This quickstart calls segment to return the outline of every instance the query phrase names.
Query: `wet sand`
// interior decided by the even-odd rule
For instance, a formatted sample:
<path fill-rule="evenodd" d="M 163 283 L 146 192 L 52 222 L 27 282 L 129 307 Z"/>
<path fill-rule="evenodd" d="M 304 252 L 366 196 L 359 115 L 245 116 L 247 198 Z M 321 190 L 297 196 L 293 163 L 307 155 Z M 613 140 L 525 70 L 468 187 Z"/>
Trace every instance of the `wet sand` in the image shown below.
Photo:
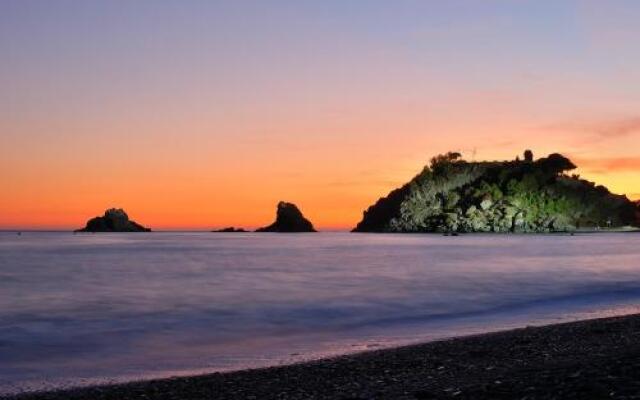
<path fill-rule="evenodd" d="M 374 351 L 288 366 L 149 381 L 107 386 L 101 386 L 54 392 L 25 394 L 12 397 L 19 400 L 53 399 L 57 400 L 98 399 L 112 400 L 149 399 L 185 400 L 200 399 L 465 399 L 640 399 L 640 314 L 537 327 L 459 338 L 391 349 Z"/>

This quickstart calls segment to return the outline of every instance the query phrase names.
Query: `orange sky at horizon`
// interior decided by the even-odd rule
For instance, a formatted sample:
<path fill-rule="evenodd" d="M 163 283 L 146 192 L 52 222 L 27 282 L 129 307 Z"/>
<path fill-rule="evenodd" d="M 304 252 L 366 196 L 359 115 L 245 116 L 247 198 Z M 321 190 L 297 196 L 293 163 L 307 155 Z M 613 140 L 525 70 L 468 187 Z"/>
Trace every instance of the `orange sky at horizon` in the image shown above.
<path fill-rule="evenodd" d="M 0 204 L 3 210 L 12 210 L 1 215 L 0 229 L 75 229 L 83 226 L 85 221 L 111 207 L 123 207 L 133 219 L 155 230 L 207 230 L 229 226 L 255 228 L 269 224 L 274 219 L 276 203 L 280 200 L 290 201 L 297 204 L 308 218 L 321 230 L 349 230 L 361 219 L 362 211 L 380 197 L 409 180 L 419 172 L 433 154 L 423 155 L 407 152 L 407 158 L 372 160 L 367 170 L 365 161 L 358 160 L 352 174 L 346 174 L 350 165 L 337 158 L 327 160 L 327 175 L 321 175 L 322 165 L 299 163 L 299 170 L 276 166 L 263 171 L 245 168 L 229 176 L 213 167 L 210 174 L 206 165 L 196 161 L 192 169 L 179 172 L 172 171 L 171 179 L 167 180 L 167 170 L 157 165 L 153 168 L 139 168 L 128 173 L 125 166 L 122 171 L 107 164 L 96 166 L 97 172 L 66 165 L 59 176 L 63 178 L 29 185 L 30 179 L 38 179 L 39 171 L 23 171 L 26 176 L 15 175 L 13 198 L 22 200 L 19 205 L 10 203 L 11 198 L 3 197 Z M 614 193 L 624 193 L 624 188 L 636 185 L 635 159 L 582 159 L 571 157 L 577 162 L 588 166 L 577 170 L 583 177 L 608 186 Z M 511 159 L 523 152 L 504 150 L 495 156 L 479 157 L 487 151 L 476 149 L 476 159 Z M 639 191 L 626 193 L 631 198 L 640 199 Z M 472 159 L 472 152 L 463 150 L 466 159 Z M 554 150 L 543 152 L 535 151 L 536 156 L 543 156 Z M 460 150 L 460 146 L 452 145 L 446 149 Z"/>
<path fill-rule="evenodd" d="M 461 151 L 465 158 L 479 160 L 512 159 L 530 147 L 539 158 L 555 151 L 567 155 L 580 167 L 577 172 L 588 179 L 607 186 L 612 192 L 640 198 L 640 157 L 636 156 L 637 132 L 632 118 L 581 118 L 582 123 L 541 123 L 527 110 L 529 99 L 519 95 L 503 99 L 492 94 L 483 96 L 462 93 L 444 105 L 427 104 L 424 111 L 406 106 L 398 110 L 398 99 L 392 98 L 376 106 L 364 101 L 355 106 L 333 99 L 337 103 L 317 104 L 317 111 L 302 106 L 296 118 L 253 112 L 253 121 L 238 117 L 210 117 L 206 113 L 175 115 L 159 113 L 154 119 L 143 115 L 132 118 L 117 112 L 96 118 L 45 119 L 25 119 L 8 122 L 15 134 L 0 137 L 0 148 L 9 149 L 0 160 L 0 177 L 10 192 L 0 198 L 0 229 L 75 229 L 110 207 L 122 207 L 137 221 L 154 229 L 209 229 L 228 226 L 255 228 L 270 223 L 274 217 L 276 203 L 281 200 L 295 202 L 319 229 L 350 229 L 358 222 L 365 208 L 417 174 L 432 156 L 451 150 Z M 464 109 L 465 120 L 454 117 Z M 0 125 L 6 127 L 6 118 Z"/>
<path fill-rule="evenodd" d="M 640 5 L 623 2 L 567 1 L 477 2 L 462 0 L 447 2 L 338 2 L 157 2 L 142 0 L 131 3 L 104 2 L 50 3 L 12 2 L 0 5 L 0 49 L 2 53 L 0 111 L 0 229 L 77 229 L 109 207 L 123 207 L 132 219 L 155 230 L 206 230 L 229 226 L 255 228 L 273 222 L 277 201 L 295 202 L 318 229 L 352 229 L 368 206 L 417 174 L 432 156 L 452 150 L 462 152 L 466 160 L 512 159 L 531 148 L 538 158 L 557 151 L 569 157 L 579 166 L 577 173 L 616 192 L 640 200 L 640 92 L 640 55 L 636 45 L 640 40 Z"/>

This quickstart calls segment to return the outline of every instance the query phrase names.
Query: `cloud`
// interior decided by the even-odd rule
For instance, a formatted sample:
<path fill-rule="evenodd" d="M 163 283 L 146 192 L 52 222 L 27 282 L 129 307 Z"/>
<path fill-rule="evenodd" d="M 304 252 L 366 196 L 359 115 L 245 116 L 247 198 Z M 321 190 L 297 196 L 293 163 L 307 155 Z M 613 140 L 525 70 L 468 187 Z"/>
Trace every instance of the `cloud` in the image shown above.
<path fill-rule="evenodd" d="M 640 132 L 640 116 L 635 118 L 625 119 L 624 120 L 612 121 L 608 123 L 604 123 L 599 126 L 595 127 L 594 131 L 602 137 L 605 138 L 616 138 L 621 137 Z"/>
<path fill-rule="evenodd" d="M 640 117 L 630 117 L 619 119 L 595 122 L 583 122 L 576 121 L 555 123 L 541 127 L 546 130 L 585 133 L 591 134 L 591 143 L 617 139 L 633 135 L 640 133 Z"/>
<path fill-rule="evenodd" d="M 589 172 L 596 173 L 621 172 L 640 172 L 640 157 L 614 157 L 612 158 L 593 158 L 575 159 L 575 163 L 582 169 Z"/>

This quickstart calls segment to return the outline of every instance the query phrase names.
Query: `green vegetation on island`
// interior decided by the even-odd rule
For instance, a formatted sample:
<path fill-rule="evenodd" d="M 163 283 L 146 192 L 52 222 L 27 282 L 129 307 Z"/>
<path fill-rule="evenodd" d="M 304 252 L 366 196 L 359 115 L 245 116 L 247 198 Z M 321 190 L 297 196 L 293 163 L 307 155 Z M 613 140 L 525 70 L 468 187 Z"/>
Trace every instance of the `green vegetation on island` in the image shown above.
<path fill-rule="evenodd" d="M 556 153 L 534 161 L 532 151 L 526 150 L 523 160 L 472 162 L 462 160 L 460 153 L 452 152 L 432 158 L 430 164 L 407 184 L 391 192 L 366 210 L 362 219 L 353 231 L 358 232 L 533 232 L 537 233 L 619 228 L 626 226 L 638 226 L 640 220 L 639 205 L 629 200 L 626 196 L 613 194 L 605 187 L 568 173 L 577 167 L 567 158 Z"/>

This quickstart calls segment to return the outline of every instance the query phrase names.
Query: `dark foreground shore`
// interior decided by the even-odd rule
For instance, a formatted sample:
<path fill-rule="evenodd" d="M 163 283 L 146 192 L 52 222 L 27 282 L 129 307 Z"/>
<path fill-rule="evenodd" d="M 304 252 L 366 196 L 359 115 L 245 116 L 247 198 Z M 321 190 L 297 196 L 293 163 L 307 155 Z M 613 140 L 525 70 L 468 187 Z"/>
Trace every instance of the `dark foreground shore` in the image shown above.
<path fill-rule="evenodd" d="M 13 397 L 22 400 L 49 399 L 107 399 L 111 400 L 148 399 L 186 400 L 197 399 L 495 399 L 640 399 L 640 315 L 627 316 L 521 329 L 346 356 L 297 365 L 184 378 L 177 378 L 47 393 L 29 394 Z"/>

